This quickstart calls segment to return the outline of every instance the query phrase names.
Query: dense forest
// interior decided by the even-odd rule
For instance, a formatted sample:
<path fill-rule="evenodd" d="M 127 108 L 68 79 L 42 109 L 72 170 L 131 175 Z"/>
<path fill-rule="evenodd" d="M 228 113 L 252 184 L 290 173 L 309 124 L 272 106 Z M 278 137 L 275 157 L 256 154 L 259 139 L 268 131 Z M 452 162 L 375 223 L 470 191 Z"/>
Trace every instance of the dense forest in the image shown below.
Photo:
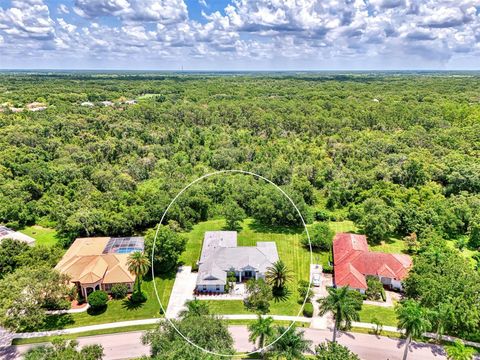
<path fill-rule="evenodd" d="M 237 76 L 133 74 L 78 74 L 44 76 L 23 74 L 4 74 L 0 79 L 0 221 L 13 228 L 35 223 L 57 228 L 67 243 L 79 235 L 116 235 L 137 233 L 156 224 L 169 201 L 188 182 L 205 173 L 221 169 L 241 169 L 256 172 L 282 186 L 300 203 L 307 219 L 351 219 L 363 226 L 373 242 L 391 234 L 404 236 L 433 227 L 443 238 L 470 239 L 473 247 L 479 247 L 480 207 L 480 78 L 475 76 L 405 75 L 363 75 Z M 272 222 L 299 222 L 274 205 L 282 200 L 271 196 L 262 184 L 233 176 L 229 179 L 216 179 L 195 188 L 167 216 L 185 228 L 220 211 L 218 205 L 233 197 L 249 215 L 270 216 Z M 45 111 L 12 112 L 9 107 L 21 107 L 33 102 L 46 104 Z M 124 104 L 127 99 L 139 100 L 137 104 Z M 100 101 L 113 101 L 115 106 L 102 105 Z"/>

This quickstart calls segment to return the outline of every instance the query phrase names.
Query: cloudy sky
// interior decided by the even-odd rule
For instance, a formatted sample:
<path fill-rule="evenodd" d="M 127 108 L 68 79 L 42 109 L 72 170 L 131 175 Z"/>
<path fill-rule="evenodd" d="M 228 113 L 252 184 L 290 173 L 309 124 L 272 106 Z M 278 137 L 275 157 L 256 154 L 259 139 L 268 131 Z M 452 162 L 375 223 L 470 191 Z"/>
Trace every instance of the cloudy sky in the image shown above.
<path fill-rule="evenodd" d="M 141 0 L 0 0 L 0 68 L 89 69 L 137 69 L 200 70 L 296 70 L 371 69 L 480 69 L 480 0 Z"/>

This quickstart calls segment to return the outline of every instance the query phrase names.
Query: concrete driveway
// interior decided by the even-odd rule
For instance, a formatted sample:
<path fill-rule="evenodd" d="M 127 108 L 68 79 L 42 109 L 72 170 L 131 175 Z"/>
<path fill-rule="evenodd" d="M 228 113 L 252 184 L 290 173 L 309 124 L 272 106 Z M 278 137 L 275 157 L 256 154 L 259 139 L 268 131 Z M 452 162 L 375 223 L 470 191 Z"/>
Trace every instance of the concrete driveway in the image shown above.
<path fill-rule="evenodd" d="M 180 312 L 185 309 L 185 302 L 194 298 L 193 292 L 196 285 L 197 273 L 191 273 L 191 266 L 182 266 L 178 268 L 173 288 L 171 294 L 168 306 L 165 314 L 167 318 L 177 318 Z"/>
<path fill-rule="evenodd" d="M 332 274 L 323 273 L 322 276 L 321 286 L 317 287 L 312 286 L 312 288 L 314 295 L 312 299 L 312 303 L 314 308 L 314 316 L 311 323 L 310 327 L 316 329 L 326 329 L 333 326 L 334 321 L 330 312 L 321 317 L 318 315 L 319 311 L 319 305 L 317 301 L 318 299 L 326 297 L 328 294 L 327 287 L 331 287 L 333 285 L 333 281 Z"/>

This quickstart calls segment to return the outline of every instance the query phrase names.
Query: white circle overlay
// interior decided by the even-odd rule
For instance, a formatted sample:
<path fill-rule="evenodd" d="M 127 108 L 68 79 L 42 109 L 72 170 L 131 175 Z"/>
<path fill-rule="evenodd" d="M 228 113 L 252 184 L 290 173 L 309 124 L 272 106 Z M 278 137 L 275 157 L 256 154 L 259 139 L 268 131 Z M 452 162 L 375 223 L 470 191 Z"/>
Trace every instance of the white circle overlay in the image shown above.
<path fill-rule="evenodd" d="M 152 268 L 152 279 L 155 279 L 154 267 L 153 266 L 155 250 L 155 246 L 160 227 L 161 227 L 164 219 L 170 208 L 183 193 L 192 186 L 206 178 L 222 174 L 235 173 L 253 176 L 259 179 L 261 179 L 272 185 L 284 195 L 294 207 L 300 218 L 305 230 L 309 244 L 310 256 L 310 264 L 313 264 L 313 256 L 312 247 L 308 230 L 306 223 L 300 211 L 288 194 L 275 183 L 261 175 L 249 171 L 233 169 L 228 170 L 220 170 L 206 174 L 192 181 L 179 192 L 168 205 L 161 218 L 156 230 L 152 249 L 153 249 L 151 258 Z M 286 330 L 277 338 L 275 340 L 261 348 L 248 353 L 238 354 L 223 354 L 208 350 L 196 344 L 182 334 L 171 320 L 172 319 L 166 317 L 166 310 L 163 306 L 158 293 L 155 280 L 153 283 L 156 296 L 165 318 L 183 339 L 193 346 L 207 353 L 218 356 L 227 357 L 243 357 L 263 352 L 282 338 L 292 327 L 295 323 L 294 319 Z M 302 312 L 307 300 L 308 296 L 306 296 L 298 313 L 296 316 L 298 318 Z M 312 279 L 310 275 L 310 268 L 309 271 L 309 285 L 307 295 L 311 288 Z M 262 315 L 262 317 L 267 317 L 270 315 Z M 221 314 L 217 316 L 221 318 Z"/>

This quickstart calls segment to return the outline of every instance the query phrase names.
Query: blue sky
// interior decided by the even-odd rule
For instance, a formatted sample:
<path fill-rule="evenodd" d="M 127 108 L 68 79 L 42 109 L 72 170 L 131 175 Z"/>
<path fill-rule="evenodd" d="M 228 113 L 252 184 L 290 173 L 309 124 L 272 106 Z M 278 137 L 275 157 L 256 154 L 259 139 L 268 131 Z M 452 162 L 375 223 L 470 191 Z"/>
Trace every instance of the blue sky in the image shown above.
<path fill-rule="evenodd" d="M 178 70 L 182 68 L 189 70 L 344 70 L 439 69 L 448 70 L 480 68 L 480 0 L 223 0 L 219 1 L 201 0 L 0 0 L 0 68 Z"/>

